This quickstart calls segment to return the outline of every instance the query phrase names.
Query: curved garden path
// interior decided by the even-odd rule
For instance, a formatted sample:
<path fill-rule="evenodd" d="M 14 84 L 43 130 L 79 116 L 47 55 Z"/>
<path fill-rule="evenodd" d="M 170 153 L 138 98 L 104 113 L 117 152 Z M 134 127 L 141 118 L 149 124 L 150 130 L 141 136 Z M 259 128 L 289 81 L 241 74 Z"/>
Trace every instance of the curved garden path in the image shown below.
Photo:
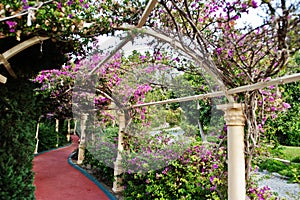
<path fill-rule="evenodd" d="M 98 185 L 88 178 L 82 173 L 76 169 L 68 163 L 68 158 L 71 153 L 78 147 L 78 137 L 72 134 L 72 144 L 66 147 L 61 148 L 46 152 L 35 157 L 33 163 L 33 169 L 35 176 L 34 183 L 36 187 L 35 195 L 37 200 L 95 200 L 107 200 L 112 199 L 107 192 L 101 189 Z"/>

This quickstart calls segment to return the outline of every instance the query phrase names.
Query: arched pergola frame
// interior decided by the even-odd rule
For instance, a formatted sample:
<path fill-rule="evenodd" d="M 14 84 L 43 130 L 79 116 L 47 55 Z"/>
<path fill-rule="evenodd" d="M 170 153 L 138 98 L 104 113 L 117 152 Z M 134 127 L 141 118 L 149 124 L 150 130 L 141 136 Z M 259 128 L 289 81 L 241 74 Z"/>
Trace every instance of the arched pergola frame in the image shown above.
<path fill-rule="evenodd" d="M 261 82 L 249 85 L 239 87 L 228 90 L 218 76 L 207 63 L 203 62 L 204 58 L 200 56 L 195 56 L 195 54 L 183 46 L 180 42 L 166 36 L 153 30 L 145 28 L 142 28 L 153 8 L 154 8 L 158 0 L 150 0 L 137 26 L 130 26 L 118 27 L 118 29 L 129 31 L 128 37 L 121 41 L 117 47 L 90 72 L 90 74 L 94 73 L 99 66 L 106 63 L 113 55 L 135 37 L 140 32 L 157 38 L 175 46 L 189 55 L 195 61 L 203 64 L 202 66 L 207 73 L 221 86 L 221 91 L 198 95 L 156 102 L 146 103 L 132 106 L 131 108 L 135 108 L 163 104 L 196 100 L 221 96 L 226 96 L 229 102 L 228 104 L 218 105 L 217 108 L 224 111 L 224 118 L 228 127 L 227 131 L 228 141 L 228 198 L 231 200 L 237 200 L 246 199 L 245 155 L 244 150 L 245 150 L 244 143 L 244 127 L 246 118 L 244 112 L 244 104 L 236 103 L 231 96 L 238 93 L 256 90 L 272 85 L 278 85 L 298 81 L 300 80 L 300 73 L 272 79 L 266 82 Z M 119 130 L 118 150 L 119 150 L 114 169 L 115 181 L 113 185 L 113 191 L 118 192 L 124 190 L 120 183 L 123 180 L 117 176 L 123 172 L 121 165 L 121 158 L 120 154 L 123 150 L 122 143 L 123 134 L 126 124 L 124 124 L 125 116 L 121 113 L 119 116 Z M 121 110 L 125 108 L 118 108 Z"/>
<path fill-rule="evenodd" d="M 0 55 L 0 66 L 2 63 L 10 75 L 11 76 L 16 79 L 17 77 L 17 76 L 11 67 L 10 63 L 8 61 L 9 59 L 22 51 L 36 44 L 42 43 L 45 40 L 49 39 L 49 37 L 35 36 L 13 47 L 1 54 Z M 0 74 L 0 83 L 6 83 L 7 79 L 7 78 Z"/>

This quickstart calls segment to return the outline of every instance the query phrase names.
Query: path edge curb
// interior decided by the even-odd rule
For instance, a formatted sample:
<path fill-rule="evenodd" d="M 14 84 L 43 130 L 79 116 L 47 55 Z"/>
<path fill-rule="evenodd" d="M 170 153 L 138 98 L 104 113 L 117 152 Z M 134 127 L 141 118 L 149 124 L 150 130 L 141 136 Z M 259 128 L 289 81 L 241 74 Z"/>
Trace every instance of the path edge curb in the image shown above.
<path fill-rule="evenodd" d="M 72 156 L 77 152 L 75 152 L 71 153 L 68 157 L 68 163 L 77 170 L 81 172 L 84 175 L 93 182 L 107 195 L 110 200 L 119 200 L 112 194 L 99 182 L 91 175 L 88 173 L 83 169 L 77 165 L 72 162 Z"/>

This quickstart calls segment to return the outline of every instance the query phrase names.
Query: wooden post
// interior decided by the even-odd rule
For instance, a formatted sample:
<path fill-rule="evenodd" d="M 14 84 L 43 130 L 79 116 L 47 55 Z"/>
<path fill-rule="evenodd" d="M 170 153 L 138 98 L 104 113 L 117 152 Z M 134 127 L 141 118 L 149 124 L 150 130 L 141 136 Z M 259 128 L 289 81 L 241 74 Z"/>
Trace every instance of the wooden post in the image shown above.
<path fill-rule="evenodd" d="M 82 164 L 83 160 L 84 160 L 85 144 L 85 135 L 86 123 L 88 116 L 89 115 L 84 113 L 82 114 L 81 115 L 81 122 L 80 120 L 81 125 L 81 129 L 80 142 L 79 146 L 78 157 L 77 164 Z"/>
<path fill-rule="evenodd" d="M 217 106 L 217 108 L 224 111 L 224 118 L 226 122 L 227 127 L 228 145 L 228 200 L 246 200 L 246 189 L 245 170 L 245 166 L 244 143 L 244 133 L 245 117 L 243 113 L 243 108 L 242 104 L 234 103 L 229 103 L 231 104 L 221 105 Z"/>
<path fill-rule="evenodd" d="M 38 147 L 39 141 L 38 137 L 39 131 L 39 127 L 41 118 L 40 116 L 37 123 L 36 134 L 35 138 L 36 140 L 36 144 L 34 154 L 37 154 L 38 152 Z"/>
<path fill-rule="evenodd" d="M 56 119 L 56 127 L 55 132 L 56 130 L 56 136 L 57 142 L 56 143 L 56 147 L 58 147 L 59 143 L 59 132 L 58 134 L 59 130 L 59 119 Z"/>
<path fill-rule="evenodd" d="M 125 114 L 122 112 L 118 113 L 119 124 L 118 143 L 118 149 L 116 161 L 114 163 L 114 179 L 113 186 L 112 190 L 115 192 L 120 192 L 124 190 L 124 188 L 125 187 L 121 186 L 122 180 L 123 179 L 117 176 L 124 172 L 124 170 L 122 166 L 122 158 L 121 154 L 123 150 L 123 141 L 125 126 L 126 126 L 125 121 Z"/>
<path fill-rule="evenodd" d="M 67 124 L 68 128 L 66 129 L 68 129 L 67 138 L 68 143 L 70 140 L 70 131 L 71 133 L 70 124 L 70 120 L 72 119 L 67 119 L 68 126 Z"/>
<path fill-rule="evenodd" d="M 74 127 L 73 132 L 74 130 L 73 134 L 76 135 L 77 121 L 76 117 L 75 119 L 74 117 Z"/>

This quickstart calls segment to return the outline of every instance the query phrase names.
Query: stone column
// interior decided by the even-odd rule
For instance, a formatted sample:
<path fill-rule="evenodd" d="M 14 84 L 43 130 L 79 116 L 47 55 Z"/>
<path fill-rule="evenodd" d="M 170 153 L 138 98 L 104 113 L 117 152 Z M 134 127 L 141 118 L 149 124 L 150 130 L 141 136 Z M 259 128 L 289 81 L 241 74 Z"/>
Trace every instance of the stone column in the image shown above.
<path fill-rule="evenodd" d="M 118 177 L 118 175 L 122 174 L 124 170 L 122 166 L 122 158 L 121 154 L 123 150 L 123 144 L 124 130 L 126 125 L 125 122 L 125 114 L 123 113 L 118 113 L 119 124 L 118 143 L 118 151 L 116 160 L 114 163 L 114 179 L 113 186 L 112 190 L 115 192 L 120 192 L 124 190 L 124 188 L 125 187 L 121 186 L 122 182 L 122 178 Z"/>
<path fill-rule="evenodd" d="M 227 127 L 228 145 L 228 200 L 246 200 L 246 190 L 245 169 L 245 165 L 244 142 L 244 135 L 245 117 L 243 113 L 243 105 L 236 103 L 231 103 L 229 104 L 221 105 L 217 106 L 217 108 L 224 111 L 224 118 L 226 122 Z"/>
<path fill-rule="evenodd" d="M 80 121 L 81 129 L 80 142 L 79 146 L 78 157 L 77 164 L 82 164 L 82 163 L 84 159 L 85 143 L 85 135 L 86 137 L 85 131 L 86 127 L 86 123 L 88 116 L 89 115 L 84 113 L 82 114 L 81 115 Z"/>

